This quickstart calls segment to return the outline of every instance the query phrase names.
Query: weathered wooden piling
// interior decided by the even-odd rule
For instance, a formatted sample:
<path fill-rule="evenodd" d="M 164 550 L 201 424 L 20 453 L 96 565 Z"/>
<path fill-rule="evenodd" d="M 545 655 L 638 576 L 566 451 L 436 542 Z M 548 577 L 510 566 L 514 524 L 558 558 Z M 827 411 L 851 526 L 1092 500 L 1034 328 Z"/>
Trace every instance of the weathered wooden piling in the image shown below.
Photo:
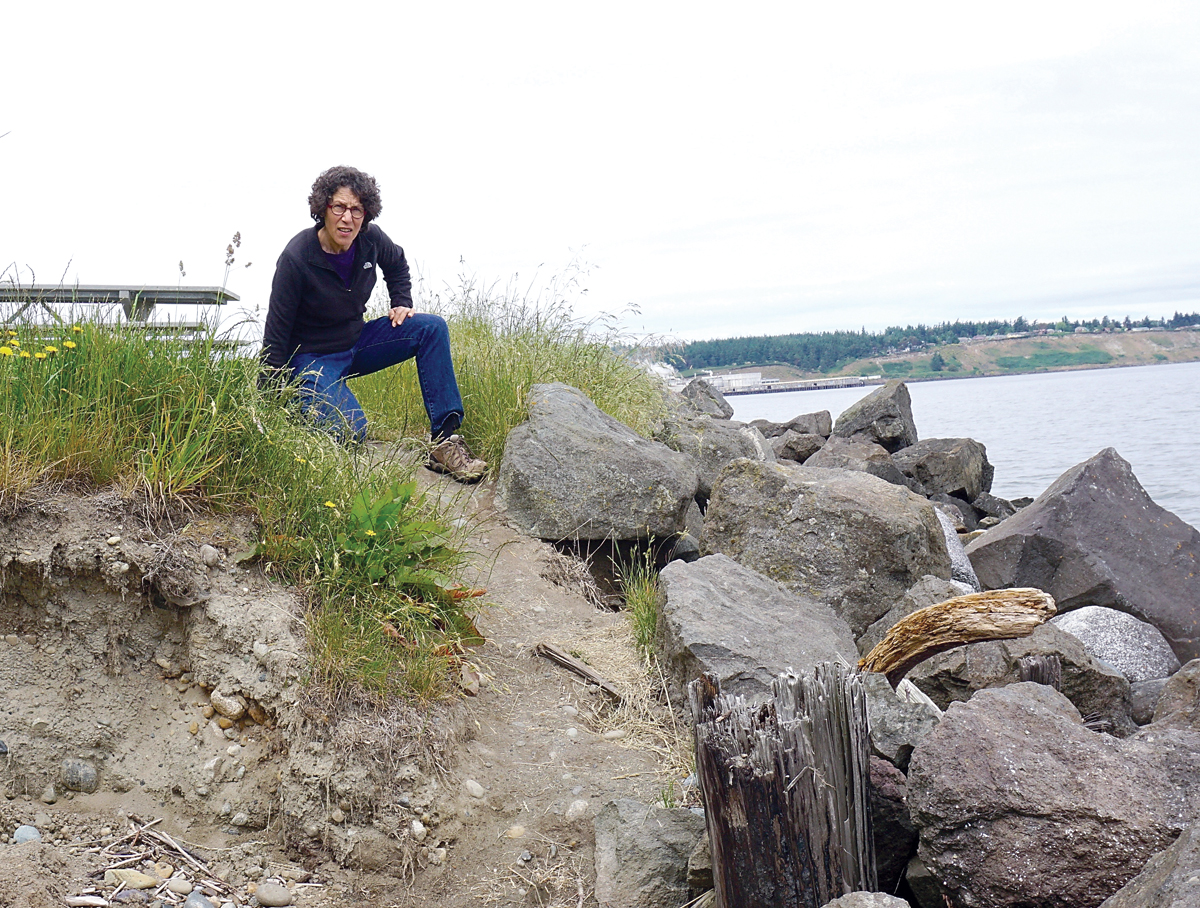
<path fill-rule="evenodd" d="M 775 681 L 773 699 L 757 707 L 721 693 L 716 676 L 707 673 L 688 687 L 695 725 L 697 767 L 712 850 L 717 908 L 814 908 L 851 891 L 876 889 L 876 872 L 869 799 L 869 747 L 865 695 L 854 670 L 843 664 L 821 663 L 812 675 L 785 674 Z"/>

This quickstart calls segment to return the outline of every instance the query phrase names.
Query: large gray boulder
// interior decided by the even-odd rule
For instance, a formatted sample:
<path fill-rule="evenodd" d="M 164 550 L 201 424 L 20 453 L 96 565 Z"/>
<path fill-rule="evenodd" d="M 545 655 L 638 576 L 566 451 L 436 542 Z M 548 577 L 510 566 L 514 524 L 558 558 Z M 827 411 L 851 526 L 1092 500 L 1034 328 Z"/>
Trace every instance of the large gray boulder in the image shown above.
<path fill-rule="evenodd" d="M 887 761 L 902 771 L 907 771 L 913 750 L 922 738 L 935 727 L 942 717 L 942 711 L 918 688 L 905 678 L 894 691 L 884 674 L 862 673 L 861 678 L 866 699 L 872 753 Z M 904 858 L 905 864 L 911 855 Z"/>
<path fill-rule="evenodd" d="M 776 461 L 773 448 L 757 429 L 735 421 L 701 416 L 688 419 L 679 419 L 669 423 L 669 435 L 663 439 L 668 447 L 689 457 L 696 468 L 698 476 L 697 497 L 705 502 L 711 494 L 711 488 L 721 470 L 732 460 L 742 457 L 768 462 Z"/>
<path fill-rule="evenodd" d="M 845 895 L 826 903 L 822 908 L 910 908 L 909 903 L 902 899 L 884 892 L 866 892 L 860 891 Z"/>
<path fill-rule="evenodd" d="M 799 415 L 784 423 L 776 423 L 763 419 L 752 420 L 750 424 L 760 429 L 765 437 L 772 438 L 781 436 L 791 431 L 801 434 L 812 434 L 827 438 L 832 434 L 832 421 L 829 411 L 824 410 L 812 413 Z"/>
<path fill-rule="evenodd" d="M 907 793 L 913 820 L 920 832 L 919 858 L 932 871 L 954 904 L 983 908 L 1056 908 L 1098 905 L 1136 875 L 1152 855 L 1166 847 L 1195 816 L 1200 788 L 1193 783 L 1200 768 L 1200 736 L 1175 729 L 1148 729 L 1124 741 L 1087 730 L 1071 702 L 1048 686 L 1029 683 L 978 692 L 969 702 L 952 704 L 939 725 L 919 743 L 911 761 Z"/>
<path fill-rule="evenodd" d="M 1131 687 L 1127 679 L 1113 667 L 1092 657 L 1077 639 L 1050 623 L 1036 629 L 1031 636 L 1010 640 L 981 642 L 959 647 L 934 655 L 911 670 L 907 677 L 940 708 L 945 709 L 954 701 L 967 700 L 979 690 L 1012 684 L 1020 681 L 1020 661 L 1027 657 L 1057 656 L 1061 663 L 1062 692 L 1082 714 L 1103 730 L 1123 737 L 1133 732 Z"/>
<path fill-rule="evenodd" d="M 1153 724 L 1159 727 L 1170 725 L 1189 729 L 1200 732 L 1200 658 L 1190 662 L 1168 680 L 1159 696 L 1155 710 Z"/>
<path fill-rule="evenodd" d="M 918 439 L 917 432 L 911 409 L 911 399 L 906 385 L 898 380 L 891 380 L 845 410 L 838 418 L 833 428 L 833 435 L 843 437 L 858 437 L 877 443 L 892 453 L 916 443 Z"/>
<path fill-rule="evenodd" d="M 1092 656 L 1109 664 L 1126 676 L 1131 683 L 1166 678 L 1178 671 L 1181 666 L 1163 635 L 1151 625 L 1123 612 L 1097 606 L 1088 606 L 1054 617 L 1051 622 L 1062 630 L 1075 636 Z"/>
<path fill-rule="evenodd" d="M 1092 604 L 1127 612 L 1161 631 L 1182 663 L 1200 655 L 1200 532 L 1153 502 L 1137 480 L 1128 463 L 1108 447 L 1090 459 L 1069 469 L 1034 502 L 969 544 L 966 550 L 985 589 L 1008 587 L 1036 587 L 1053 595 L 1061 613 Z"/>
<path fill-rule="evenodd" d="M 695 379 L 682 389 L 681 394 L 698 413 L 714 417 L 727 419 L 733 416 L 733 407 L 725 400 L 724 396 L 709 383 L 703 379 Z"/>
<path fill-rule="evenodd" d="M 822 469 L 785 463 L 767 464 L 742 459 L 729 464 L 717 482 L 706 515 L 700 550 L 706 554 L 721 552 L 798 593 L 825 602 L 847 621 L 856 636 L 898 602 L 910 586 L 926 574 L 949 578 L 950 562 L 940 524 L 929 502 L 903 488 L 864 473 Z"/>
<path fill-rule="evenodd" d="M 627 798 L 607 802 L 594 819 L 595 838 L 596 900 L 601 908 L 677 908 L 689 900 L 687 876 L 688 859 L 705 830 L 705 818 L 687 809 L 645 805 Z"/>
<path fill-rule="evenodd" d="M 920 483 L 928 495 L 945 493 L 971 502 L 982 494 L 990 492 L 994 470 L 987 458 L 985 445 L 968 438 L 935 438 L 921 440 L 896 452 L 892 458 L 895 466 L 907 476 Z"/>
<path fill-rule="evenodd" d="M 512 524 L 526 534 L 550 540 L 632 540 L 653 537 L 664 539 L 683 529 L 685 512 L 696 493 L 699 478 L 690 460 L 662 444 L 641 437 L 620 422 L 599 410 L 582 392 L 563 383 L 535 385 L 529 393 L 529 419 L 509 432 L 496 489 L 496 500 Z"/>
<path fill-rule="evenodd" d="M 826 605 L 800 596 L 720 553 L 703 557 L 693 563 L 671 562 L 660 572 L 659 581 L 663 595 L 659 615 L 660 650 L 672 691 L 681 696 L 688 683 L 707 671 L 717 675 L 723 691 L 753 700 L 771 696 L 772 681 L 789 668 L 802 673 L 825 661 L 856 661 L 857 654 L 849 626 Z"/>
<path fill-rule="evenodd" d="M 918 834 L 912 822 L 907 804 L 905 775 L 889 762 L 872 755 L 869 759 L 870 803 L 873 837 L 876 857 L 877 885 L 882 890 L 895 891 L 909 861 L 916 853 Z"/>
<path fill-rule="evenodd" d="M 781 435 L 768 438 L 777 459 L 784 459 L 803 463 L 824 446 L 826 439 L 820 435 L 808 433 L 798 433 L 792 430 L 788 430 Z"/>
<path fill-rule="evenodd" d="M 923 491 L 896 467 L 890 454 L 880 445 L 862 438 L 845 438 L 833 436 L 820 449 L 805 461 L 806 466 L 864 472 L 894 484 L 907 487 L 921 495 Z"/>
<path fill-rule="evenodd" d="M 866 656 L 880 642 L 893 625 L 919 609 L 973 592 L 966 584 L 929 575 L 922 577 L 907 590 L 901 600 L 880 618 L 869 626 L 857 640 L 860 655 Z"/>
<path fill-rule="evenodd" d="M 958 534 L 956 525 L 944 509 L 939 507 L 935 510 L 941 526 L 951 562 L 951 579 L 969 587 L 971 592 L 981 592 L 981 586 L 962 542 Z"/>
<path fill-rule="evenodd" d="M 1197 908 L 1200 904 L 1200 824 L 1191 824 L 1170 847 L 1151 858 L 1142 871 L 1114 895 L 1104 901 L 1099 908 Z"/>

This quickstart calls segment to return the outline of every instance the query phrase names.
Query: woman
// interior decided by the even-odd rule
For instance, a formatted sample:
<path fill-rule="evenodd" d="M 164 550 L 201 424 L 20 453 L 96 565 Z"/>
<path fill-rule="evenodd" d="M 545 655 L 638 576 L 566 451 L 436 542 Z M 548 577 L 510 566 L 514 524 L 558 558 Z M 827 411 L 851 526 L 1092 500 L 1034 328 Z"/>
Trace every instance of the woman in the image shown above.
<path fill-rule="evenodd" d="M 264 329 L 262 356 L 268 375 L 298 384 L 301 405 L 309 416 L 344 440 L 362 442 L 366 439 L 367 420 L 346 379 L 369 374 L 415 357 L 424 404 L 430 421 L 433 444 L 427 466 L 461 481 L 479 480 L 488 467 L 484 461 L 474 458 L 457 431 L 465 415 L 452 364 L 447 325 L 439 315 L 413 312 L 410 272 L 403 251 L 373 222 L 381 212 L 381 198 L 375 178 L 352 167 L 332 167 L 316 179 L 309 197 L 310 213 L 316 224 L 294 236 L 278 259 Z M 382 270 L 392 306 L 386 316 L 364 323 L 364 313 L 376 282 L 376 270 Z"/>

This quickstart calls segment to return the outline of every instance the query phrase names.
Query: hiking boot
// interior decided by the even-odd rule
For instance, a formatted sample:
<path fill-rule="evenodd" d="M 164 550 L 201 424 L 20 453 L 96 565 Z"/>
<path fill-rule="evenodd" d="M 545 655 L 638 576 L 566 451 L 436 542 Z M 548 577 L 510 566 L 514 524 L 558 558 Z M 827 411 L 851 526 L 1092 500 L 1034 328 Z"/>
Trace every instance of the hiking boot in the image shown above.
<path fill-rule="evenodd" d="M 455 434 L 435 445 L 429 453 L 427 468 L 435 472 L 444 473 L 461 482 L 471 482 L 479 480 L 485 473 L 488 465 L 485 461 L 474 458 L 462 437 Z"/>

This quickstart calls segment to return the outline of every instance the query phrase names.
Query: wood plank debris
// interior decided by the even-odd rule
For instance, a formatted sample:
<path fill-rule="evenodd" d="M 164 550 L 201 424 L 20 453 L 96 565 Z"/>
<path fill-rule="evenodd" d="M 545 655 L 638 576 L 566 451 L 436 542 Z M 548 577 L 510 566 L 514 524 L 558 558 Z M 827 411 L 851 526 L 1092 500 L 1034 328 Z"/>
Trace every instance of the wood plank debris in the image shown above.
<path fill-rule="evenodd" d="M 617 689 L 608 681 L 584 663 L 555 646 L 547 643 L 538 643 L 534 648 L 534 653 L 543 657 L 565 668 L 592 684 L 598 687 L 609 696 L 618 701 L 622 701 L 623 697 Z"/>
<path fill-rule="evenodd" d="M 1056 614 L 1054 599 L 1048 594 L 1035 588 L 1013 588 L 980 592 L 957 597 L 920 609 L 897 622 L 859 664 L 860 671 L 884 673 L 894 689 L 908 672 L 930 656 L 967 643 L 1025 637 Z"/>

